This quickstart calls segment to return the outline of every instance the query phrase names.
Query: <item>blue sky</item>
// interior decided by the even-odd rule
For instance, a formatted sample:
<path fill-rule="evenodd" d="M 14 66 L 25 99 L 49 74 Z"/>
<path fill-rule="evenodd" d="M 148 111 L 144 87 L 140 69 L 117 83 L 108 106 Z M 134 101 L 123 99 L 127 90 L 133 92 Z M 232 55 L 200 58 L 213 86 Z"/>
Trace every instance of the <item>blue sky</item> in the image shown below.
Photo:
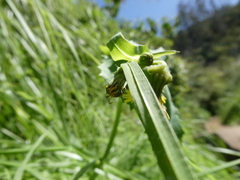
<path fill-rule="evenodd" d="M 160 21 L 163 17 L 174 18 L 177 14 L 177 7 L 180 1 L 187 2 L 194 1 L 192 0 L 125 0 L 122 4 L 120 8 L 120 10 L 118 16 L 119 19 L 125 19 L 127 20 L 136 21 L 145 19 L 149 17 L 155 20 L 156 21 Z M 216 5 L 220 5 L 224 3 L 236 4 L 239 0 L 215 0 Z M 104 3 L 104 0 L 90 0 L 97 2 L 101 7 Z"/>

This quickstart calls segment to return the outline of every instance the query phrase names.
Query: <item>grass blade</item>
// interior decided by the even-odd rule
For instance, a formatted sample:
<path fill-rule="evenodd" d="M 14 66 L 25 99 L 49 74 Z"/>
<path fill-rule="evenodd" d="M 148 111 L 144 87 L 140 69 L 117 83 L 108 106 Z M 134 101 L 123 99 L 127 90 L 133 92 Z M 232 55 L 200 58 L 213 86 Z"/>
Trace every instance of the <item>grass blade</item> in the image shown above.
<path fill-rule="evenodd" d="M 0 150 L 0 154 L 13 154 L 26 153 L 32 148 L 30 147 L 25 147 L 23 148 L 18 148 L 10 149 Z M 40 148 L 35 151 L 39 152 L 49 152 L 60 151 L 66 149 L 66 147 L 54 146 L 52 147 L 46 147 Z"/>
<path fill-rule="evenodd" d="M 228 168 L 230 168 L 234 166 L 236 166 L 240 164 L 240 159 L 235 160 L 230 162 L 227 162 L 221 165 L 207 170 L 203 172 L 197 174 L 199 178 L 200 177 L 207 176 L 207 175 L 215 173 L 219 171 L 224 170 Z"/>
<path fill-rule="evenodd" d="M 25 158 L 18 168 L 14 176 L 13 180 L 21 180 L 26 167 L 28 162 L 32 156 L 35 151 L 38 147 L 43 141 L 45 138 L 46 134 L 44 134 L 40 136 L 39 139 L 35 142 L 30 150 L 27 154 Z"/>
<path fill-rule="evenodd" d="M 71 179 L 73 180 L 77 180 L 88 171 L 88 170 L 93 168 L 94 166 L 95 168 L 96 162 L 95 160 L 91 162 L 82 168 L 81 169 L 76 175 L 73 175 L 75 176 Z"/>

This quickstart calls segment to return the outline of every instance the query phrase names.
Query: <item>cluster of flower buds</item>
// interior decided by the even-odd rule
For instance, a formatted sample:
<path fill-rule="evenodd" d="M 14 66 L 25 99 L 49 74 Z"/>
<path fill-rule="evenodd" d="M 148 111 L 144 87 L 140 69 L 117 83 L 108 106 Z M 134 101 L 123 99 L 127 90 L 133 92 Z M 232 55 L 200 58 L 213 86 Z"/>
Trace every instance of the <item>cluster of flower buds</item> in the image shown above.
<path fill-rule="evenodd" d="M 153 89 L 161 104 L 165 103 L 165 99 L 166 99 L 162 94 L 163 89 L 165 85 L 169 83 L 172 79 L 172 77 L 169 71 L 168 72 L 168 67 L 165 61 L 158 61 L 157 63 L 153 63 L 153 56 L 150 52 L 146 52 L 141 54 L 138 60 L 136 61 L 140 66 L 143 70 L 151 85 Z M 110 97 L 119 97 L 123 95 L 123 98 L 125 102 L 131 102 L 133 101 L 131 97 L 130 93 L 127 89 L 127 84 L 125 76 L 121 67 L 119 67 L 115 73 L 114 76 L 113 80 L 106 86 L 106 92 L 109 98 Z"/>
<path fill-rule="evenodd" d="M 143 69 L 145 73 L 145 74 L 149 81 L 156 95 L 159 99 L 160 102 L 163 103 L 162 100 L 162 92 L 165 85 L 172 81 L 172 76 L 169 71 L 168 68 L 168 67 L 165 61 L 159 61 L 158 63 L 150 66 L 148 66 Z"/>

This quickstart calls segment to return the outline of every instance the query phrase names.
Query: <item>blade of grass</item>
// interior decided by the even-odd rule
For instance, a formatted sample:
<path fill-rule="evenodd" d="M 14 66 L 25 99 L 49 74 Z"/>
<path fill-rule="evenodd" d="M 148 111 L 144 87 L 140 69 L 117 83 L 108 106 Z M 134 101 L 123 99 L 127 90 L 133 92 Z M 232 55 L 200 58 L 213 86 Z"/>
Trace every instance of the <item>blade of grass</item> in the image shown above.
<path fill-rule="evenodd" d="M 240 159 L 235 160 L 230 162 L 227 162 L 221 165 L 207 170 L 203 172 L 197 174 L 198 177 L 208 176 L 207 175 L 215 173 L 219 171 L 224 170 L 228 168 L 230 168 L 234 166 L 236 166 L 240 164 Z"/>
<path fill-rule="evenodd" d="M 105 163 L 103 166 L 104 171 L 110 174 L 112 174 L 119 178 L 124 179 L 139 180 L 147 180 L 146 178 L 140 175 L 135 173 L 133 174 L 119 169 L 111 165 Z"/>
<path fill-rule="evenodd" d="M 216 147 L 210 146 L 208 146 L 208 150 L 209 149 L 212 151 L 225 154 L 230 155 L 236 156 L 240 157 L 240 152 L 238 151 L 225 148 Z"/>
<path fill-rule="evenodd" d="M 24 153 L 28 152 L 31 148 L 32 147 L 26 147 L 22 148 L 18 148 L 12 149 L 0 150 L 0 154 L 11 154 Z M 60 151 L 65 149 L 65 147 L 64 147 L 52 146 L 54 147 L 49 147 L 39 148 L 35 151 L 39 152 L 49 152 Z"/>
<path fill-rule="evenodd" d="M 39 132 L 41 134 L 46 134 L 47 138 L 49 139 L 57 145 L 60 146 L 62 145 L 62 143 L 59 139 L 57 135 L 52 130 L 48 130 L 47 127 L 46 127 L 42 124 L 39 122 L 35 120 L 32 121 L 32 122 L 35 127 L 35 131 Z"/>
<path fill-rule="evenodd" d="M 13 180 L 21 180 L 24 172 L 25 170 L 25 166 L 26 168 L 27 164 L 35 151 L 38 147 L 42 143 L 46 136 L 46 134 L 42 134 L 44 135 L 41 135 L 38 139 L 33 145 L 29 152 L 27 154 L 25 158 L 18 168 L 14 176 Z"/>
<path fill-rule="evenodd" d="M 42 173 L 33 168 L 26 168 L 26 171 L 32 175 L 34 177 L 39 180 L 46 180 L 46 176 L 43 175 L 46 175 Z"/>
<path fill-rule="evenodd" d="M 193 180 L 196 179 L 192 173 L 186 161 L 179 142 L 170 124 L 165 116 L 157 98 L 146 77 L 137 63 L 133 62 L 134 63 L 124 64 L 122 65 L 128 84 L 131 94 L 132 95 L 140 118 L 145 128 L 147 134 L 152 145 L 153 150 L 157 158 L 159 166 L 164 174 L 166 179 L 170 179 L 183 180 L 189 179 Z"/>
<path fill-rule="evenodd" d="M 26 33 L 26 34 L 29 38 L 31 41 L 35 46 L 37 48 L 41 51 L 45 51 L 44 52 L 47 56 L 51 58 L 49 54 L 49 51 L 43 41 L 35 36 L 31 29 L 28 25 L 23 16 L 16 7 L 12 1 L 6 0 L 6 1 L 16 16 L 23 29 Z"/>
<path fill-rule="evenodd" d="M 34 44 L 37 42 L 37 41 L 34 34 L 33 33 L 27 24 L 22 15 L 18 10 L 12 1 L 8 0 L 5 1 L 7 2 L 9 6 L 15 14 L 18 19 L 20 23 L 24 29 L 26 33 Z"/>
<path fill-rule="evenodd" d="M 4 134 L 10 137 L 18 142 L 24 142 L 24 139 L 23 139 L 12 132 L 4 128 L 3 127 L 0 131 Z"/>
<path fill-rule="evenodd" d="M 59 152 L 55 152 L 55 154 L 60 155 L 73 159 L 80 161 L 84 160 L 83 159 L 81 156 L 75 153 L 70 152 L 66 151 L 57 151 Z"/>
<path fill-rule="evenodd" d="M 4 160 L 0 160 L 0 165 L 10 166 L 11 168 L 11 166 L 14 167 L 18 167 L 20 163 L 15 161 L 11 161 L 7 160 L 8 161 Z"/>
<path fill-rule="evenodd" d="M 89 163 L 85 166 L 82 168 L 81 168 L 79 172 L 76 172 L 78 173 L 74 175 L 71 180 L 77 180 L 81 177 L 87 172 L 88 172 L 88 170 L 92 169 L 94 166 L 95 168 L 96 162 L 95 160 Z"/>
<path fill-rule="evenodd" d="M 8 169 L 4 168 L 2 174 L 1 172 L 0 177 L 2 177 L 6 179 L 7 180 L 8 179 L 12 179 L 12 177 L 11 173 Z"/>

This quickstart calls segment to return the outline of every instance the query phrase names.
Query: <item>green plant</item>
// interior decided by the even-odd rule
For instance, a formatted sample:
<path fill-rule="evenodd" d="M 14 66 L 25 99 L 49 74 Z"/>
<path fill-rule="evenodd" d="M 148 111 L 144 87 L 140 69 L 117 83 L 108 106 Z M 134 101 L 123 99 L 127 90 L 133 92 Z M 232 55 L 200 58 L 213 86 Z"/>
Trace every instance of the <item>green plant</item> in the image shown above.
<path fill-rule="evenodd" d="M 135 108 L 139 117 L 141 120 L 150 141 L 158 162 L 158 164 L 164 174 L 166 179 L 194 179 L 196 178 L 191 171 L 182 150 L 178 139 L 168 119 L 168 115 L 163 104 L 165 100 L 162 93 L 164 87 L 172 78 L 167 69 L 167 65 L 165 62 L 155 59 L 163 55 L 175 54 L 177 51 L 168 51 L 162 50 L 151 52 L 148 48 L 148 44 L 144 45 L 140 45 L 127 41 L 120 32 L 111 38 L 107 45 L 109 52 L 106 51 L 114 61 L 124 60 L 130 62 L 130 63 L 123 62 L 116 70 L 114 73 L 114 79 L 106 86 L 107 94 L 111 97 L 118 97 L 123 95 L 123 100 L 127 91 L 128 94 L 130 92 L 127 97 L 132 99 Z M 107 77 L 110 72 L 105 69 L 105 66 L 101 66 L 103 76 Z M 125 99 L 128 103 L 132 100 Z M 106 61 L 112 61 L 108 57 Z M 106 66 L 107 69 L 110 66 Z M 171 108 L 173 106 L 167 106 Z"/>

